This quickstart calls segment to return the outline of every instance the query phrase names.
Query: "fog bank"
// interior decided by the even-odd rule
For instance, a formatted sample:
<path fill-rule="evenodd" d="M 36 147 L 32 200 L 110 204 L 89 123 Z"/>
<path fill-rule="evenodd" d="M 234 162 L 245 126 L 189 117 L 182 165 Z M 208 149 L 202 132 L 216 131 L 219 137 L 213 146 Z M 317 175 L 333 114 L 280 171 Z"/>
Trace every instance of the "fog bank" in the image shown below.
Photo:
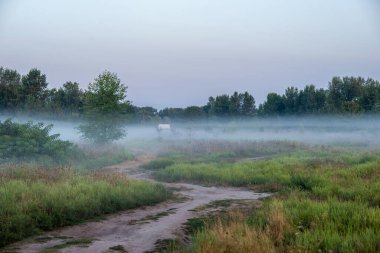
<path fill-rule="evenodd" d="M 137 141 L 162 140 L 218 140 L 244 141 L 257 141 L 280 140 L 293 141 L 314 144 L 331 144 L 348 145 L 375 146 L 379 145 L 380 133 L 380 116 L 364 116 L 362 117 L 305 117 L 257 118 L 247 121 L 238 120 L 220 121 L 188 122 L 189 123 L 177 122 L 170 122 L 171 130 L 157 131 L 157 124 L 152 123 L 146 124 L 142 124 L 126 125 L 127 136 L 117 142 L 118 144 L 126 144 Z M 80 122 L 61 121 L 53 120 L 40 120 L 32 118 L 20 117 L 11 119 L 17 122 L 24 122 L 31 121 L 54 125 L 51 134 L 60 134 L 61 139 L 71 141 L 79 144 L 87 142 L 81 138 L 77 128 Z M 4 120 L 8 117 L 2 116 L 0 120 Z"/>

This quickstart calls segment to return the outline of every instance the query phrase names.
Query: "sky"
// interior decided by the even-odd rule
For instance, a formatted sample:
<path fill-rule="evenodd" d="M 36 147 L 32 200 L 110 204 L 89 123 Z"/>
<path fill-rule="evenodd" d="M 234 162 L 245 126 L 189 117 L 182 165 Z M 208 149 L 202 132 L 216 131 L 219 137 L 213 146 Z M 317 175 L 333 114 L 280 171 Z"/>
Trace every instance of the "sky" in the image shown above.
<path fill-rule="evenodd" d="M 99 74 L 105 70 L 117 73 L 119 77 L 128 87 L 128 99 L 138 106 L 152 106 L 159 109 L 166 107 L 180 107 L 206 104 L 209 96 L 248 91 L 255 97 L 257 104 L 263 102 L 269 92 L 282 93 L 287 86 L 303 87 L 308 84 L 314 84 L 318 87 L 326 87 L 333 76 L 363 76 L 380 80 L 380 1 L 376 0 L 174 0 L 64 0 L 0 0 L 0 66 L 16 69 L 24 75 L 32 68 L 37 68 L 47 75 L 49 87 L 58 87 L 67 81 L 78 81 L 83 89 Z"/>

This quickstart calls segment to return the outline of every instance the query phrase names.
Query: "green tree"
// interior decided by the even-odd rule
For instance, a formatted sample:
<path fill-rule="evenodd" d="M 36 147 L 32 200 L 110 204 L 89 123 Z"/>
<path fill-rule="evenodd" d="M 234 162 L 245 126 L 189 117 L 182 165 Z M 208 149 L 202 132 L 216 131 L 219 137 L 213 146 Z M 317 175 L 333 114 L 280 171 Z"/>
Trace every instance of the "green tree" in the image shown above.
<path fill-rule="evenodd" d="M 230 99 L 228 95 L 220 95 L 222 96 L 217 96 L 215 99 L 214 111 L 216 116 L 228 116 L 230 113 L 229 108 L 230 110 Z"/>
<path fill-rule="evenodd" d="M 134 107 L 134 112 L 136 119 L 140 122 L 145 122 L 153 120 L 157 115 L 157 109 L 147 106 L 145 107 Z"/>
<path fill-rule="evenodd" d="M 45 100 L 47 96 L 47 86 L 48 84 L 46 80 L 46 75 L 41 73 L 41 71 L 35 68 L 30 70 L 28 74 L 22 77 L 22 100 L 24 104 L 24 108 L 28 110 L 40 110 L 45 104 Z"/>
<path fill-rule="evenodd" d="M 76 113 L 76 114 L 80 113 L 83 109 L 84 99 L 84 92 L 79 88 L 79 84 L 76 82 L 67 82 L 63 84 L 63 88 L 60 88 L 63 90 L 64 96 L 63 105 L 66 112 L 67 113 L 72 114 Z"/>
<path fill-rule="evenodd" d="M 261 113 L 259 114 L 270 115 L 281 115 L 284 113 L 285 109 L 284 100 L 283 102 L 283 97 L 279 95 L 276 93 L 270 93 L 267 95 L 267 99 L 261 107 Z"/>
<path fill-rule="evenodd" d="M 242 115 L 242 103 L 243 105 L 242 98 L 243 100 L 242 94 L 237 94 L 239 93 L 235 91 L 230 97 L 230 105 L 229 112 L 234 116 L 239 116 L 241 113 Z"/>
<path fill-rule="evenodd" d="M 365 81 L 362 77 L 334 77 L 329 84 L 329 92 L 327 100 L 329 107 L 330 111 L 337 113 L 344 112 L 348 109 L 348 112 L 352 112 L 352 108 L 356 108 L 355 103 L 357 103 L 362 96 L 363 92 L 363 88 Z"/>
<path fill-rule="evenodd" d="M 21 81 L 21 77 L 19 73 L 15 70 L 8 69 L 6 68 L 0 67 L 0 110 L 16 110 L 19 105 L 20 101 Z"/>
<path fill-rule="evenodd" d="M 379 82 L 369 78 L 365 82 L 365 83 L 363 87 L 363 92 L 362 96 L 359 100 L 359 102 L 364 111 L 373 113 L 376 112 L 380 112 L 380 84 Z"/>
<path fill-rule="evenodd" d="M 284 93 L 283 98 L 285 109 L 285 113 L 290 114 L 294 114 L 298 112 L 299 110 L 299 92 L 297 88 L 295 87 L 288 87 L 285 91 L 285 95 Z"/>
<path fill-rule="evenodd" d="M 241 111 L 242 115 L 247 116 L 252 116 L 255 114 L 256 110 L 255 104 L 255 100 L 252 95 L 251 95 L 247 92 L 243 93 L 245 94 L 240 94 L 240 97 L 242 97 L 242 106 Z"/>
<path fill-rule="evenodd" d="M 65 105 L 64 103 L 64 99 L 65 95 L 63 89 L 61 88 L 57 90 L 55 87 L 47 92 L 48 93 L 46 101 L 46 106 L 50 113 L 52 113 L 57 116 L 61 116 L 63 114 Z"/>
<path fill-rule="evenodd" d="M 215 113 L 215 98 L 211 96 L 210 96 L 208 100 L 208 103 L 204 106 L 204 110 L 207 114 L 209 118 L 210 117 L 214 115 Z"/>
<path fill-rule="evenodd" d="M 79 126 L 79 130 L 81 133 L 83 138 L 91 140 L 96 143 L 104 144 L 122 138 L 126 133 L 124 129 L 124 117 L 127 111 L 129 105 L 129 101 L 125 101 L 127 88 L 120 80 L 115 73 L 105 71 L 96 78 L 94 82 L 89 84 L 88 90 L 85 97 L 85 104 L 84 108 L 85 122 Z"/>
<path fill-rule="evenodd" d="M 202 107 L 196 106 L 189 106 L 184 109 L 184 117 L 187 119 L 202 119 L 205 115 L 205 113 Z"/>
<path fill-rule="evenodd" d="M 66 82 L 62 87 L 58 89 L 58 90 L 54 88 L 50 90 L 48 90 L 48 94 L 46 102 L 46 106 L 50 112 L 58 115 L 63 114 L 70 116 L 78 117 L 80 113 L 82 113 L 83 109 L 84 99 L 84 92 L 79 88 L 79 84 L 75 82 Z"/>
<path fill-rule="evenodd" d="M 326 91 L 322 89 L 316 89 L 314 85 L 307 85 L 304 89 L 299 92 L 299 104 L 298 113 L 307 114 L 320 113 L 324 111 L 326 107 Z"/>

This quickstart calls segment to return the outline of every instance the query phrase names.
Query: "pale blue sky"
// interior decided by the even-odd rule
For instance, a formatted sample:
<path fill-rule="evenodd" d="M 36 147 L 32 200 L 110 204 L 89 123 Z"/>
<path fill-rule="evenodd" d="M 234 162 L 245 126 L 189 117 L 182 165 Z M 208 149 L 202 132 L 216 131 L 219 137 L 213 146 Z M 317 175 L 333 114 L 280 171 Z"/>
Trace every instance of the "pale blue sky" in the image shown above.
<path fill-rule="evenodd" d="M 372 0 L 229 0 L 83 0 L 0 0 L 0 66 L 14 68 L 25 74 L 31 67 L 37 67 L 47 74 L 49 83 L 54 88 L 69 80 L 78 81 L 84 88 L 98 74 L 106 69 L 117 73 L 124 83 L 129 86 L 128 98 L 138 105 L 150 105 L 154 107 L 200 105 L 207 103 L 207 96 L 246 90 L 253 94 L 258 102 L 262 102 L 268 92 L 282 92 L 289 85 L 302 87 L 306 84 L 312 83 L 324 88 L 333 75 L 358 75 L 380 79 L 380 1 Z"/>

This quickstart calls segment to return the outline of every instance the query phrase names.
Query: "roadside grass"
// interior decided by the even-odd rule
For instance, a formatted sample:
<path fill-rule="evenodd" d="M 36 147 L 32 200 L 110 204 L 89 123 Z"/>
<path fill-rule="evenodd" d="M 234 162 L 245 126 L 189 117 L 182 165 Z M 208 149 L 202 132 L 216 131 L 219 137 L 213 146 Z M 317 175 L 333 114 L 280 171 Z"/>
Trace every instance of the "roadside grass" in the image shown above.
<path fill-rule="evenodd" d="M 70 154 L 61 159 L 56 159 L 53 157 L 42 154 L 35 155 L 34 157 L 29 159 L 17 158 L 5 160 L 0 158 L 0 167 L 9 166 L 9 165 L 16 166 L 36 166 L 51 167 L 68 166 L 73 167 L 79 170 L 96 170 L 111 165 L 120 163 L 128 160 L 132 160 L 134 156 L 127 148 L 115 145 L 111 145 L 106 147 L 100 146 L 101 147 L 73 146 Z"/>
<path fill-rule="evenodd" d="M 111 165 L 120 163 L 129 160 L 133 160 L 134 156 L 126 150 L 122 149 L 116 149 L 112 151 L 110 150 L 101 152 L 87 151 L 82 158 L 72 162 L 72 166 L 80 170 L 96 170 Z"/>
<path fill-rule="evenodd" d="M 185 162 L 190 163 L 209 163 L 214 162 L 219 164 L 232 163 L 240 159 L 247 158 L 261 157 L 287 153 L 302 149 L 308 149 L 309 147 L 303 144 L 295 142 L 287 141 L 228 141 L 209 140 L 205 141 L 175 142 L 167 142 L 164 147 L 162 147 L 158 158 L 161 158 L 167 160 L 172 160 L 177 163 L 181 163 Z"/>
<path fill-rule="evenodd" d="M 249 161 L 238 161 L 234 163 L 221 163 L 204 161 L 197 163 L 185 161 L 176 163 L 156 171 L 154 176 L 163 181 L 175 182 L 179 181 L 200 183 L 206 185 L 224 185 L 254 188 L 258 190 L 276 192 L 273 197 L 264 201 L 264 206 L 237 219 L 209 223 L 206 227 L 195 232 L 193 240 L 193 252 L 356 252 L 380 252 L 380 158 L 378 150 L 360 150 L 325 147 L 315 147 L 274 155 L 271 160 Z"/>
<path fill-rule="evenodd" d="M 65 242 L 61 244 L 59 244 L 47 249 L 49 252 L 49 249 L 54 249 L 59 250 L 57 249 L 62 249 L 73 246 L 82 247 L 87 247 L 95 240 L 92 238 L 81 238 L 83 239 L 70 240 Z"/>
<path fill-rule="evenodd" d="M 174 164 L 175 162 L 174 160 L 166 158 L 160 158 L 153 160 L 143 165 L 142 168 L 146 169 L 147 170 L 156 170 L 163 169 Z"/>
<path fill-rule="evenodd" d="M 46 230 L 50 230 L 59 227 L 76 224 L 86 220 L 98 217 L 102 215 L 145 205 L 151 205 L 167 199 L 172 195 L 162 185 L 138 180 L 130 180 L 124 175 L 96 172 L 79 172 L 73 169 L 64 167 L 48 169 L 18 165 L 18 167 L 12 166 L 0 169 L 0 247 Z"/>

